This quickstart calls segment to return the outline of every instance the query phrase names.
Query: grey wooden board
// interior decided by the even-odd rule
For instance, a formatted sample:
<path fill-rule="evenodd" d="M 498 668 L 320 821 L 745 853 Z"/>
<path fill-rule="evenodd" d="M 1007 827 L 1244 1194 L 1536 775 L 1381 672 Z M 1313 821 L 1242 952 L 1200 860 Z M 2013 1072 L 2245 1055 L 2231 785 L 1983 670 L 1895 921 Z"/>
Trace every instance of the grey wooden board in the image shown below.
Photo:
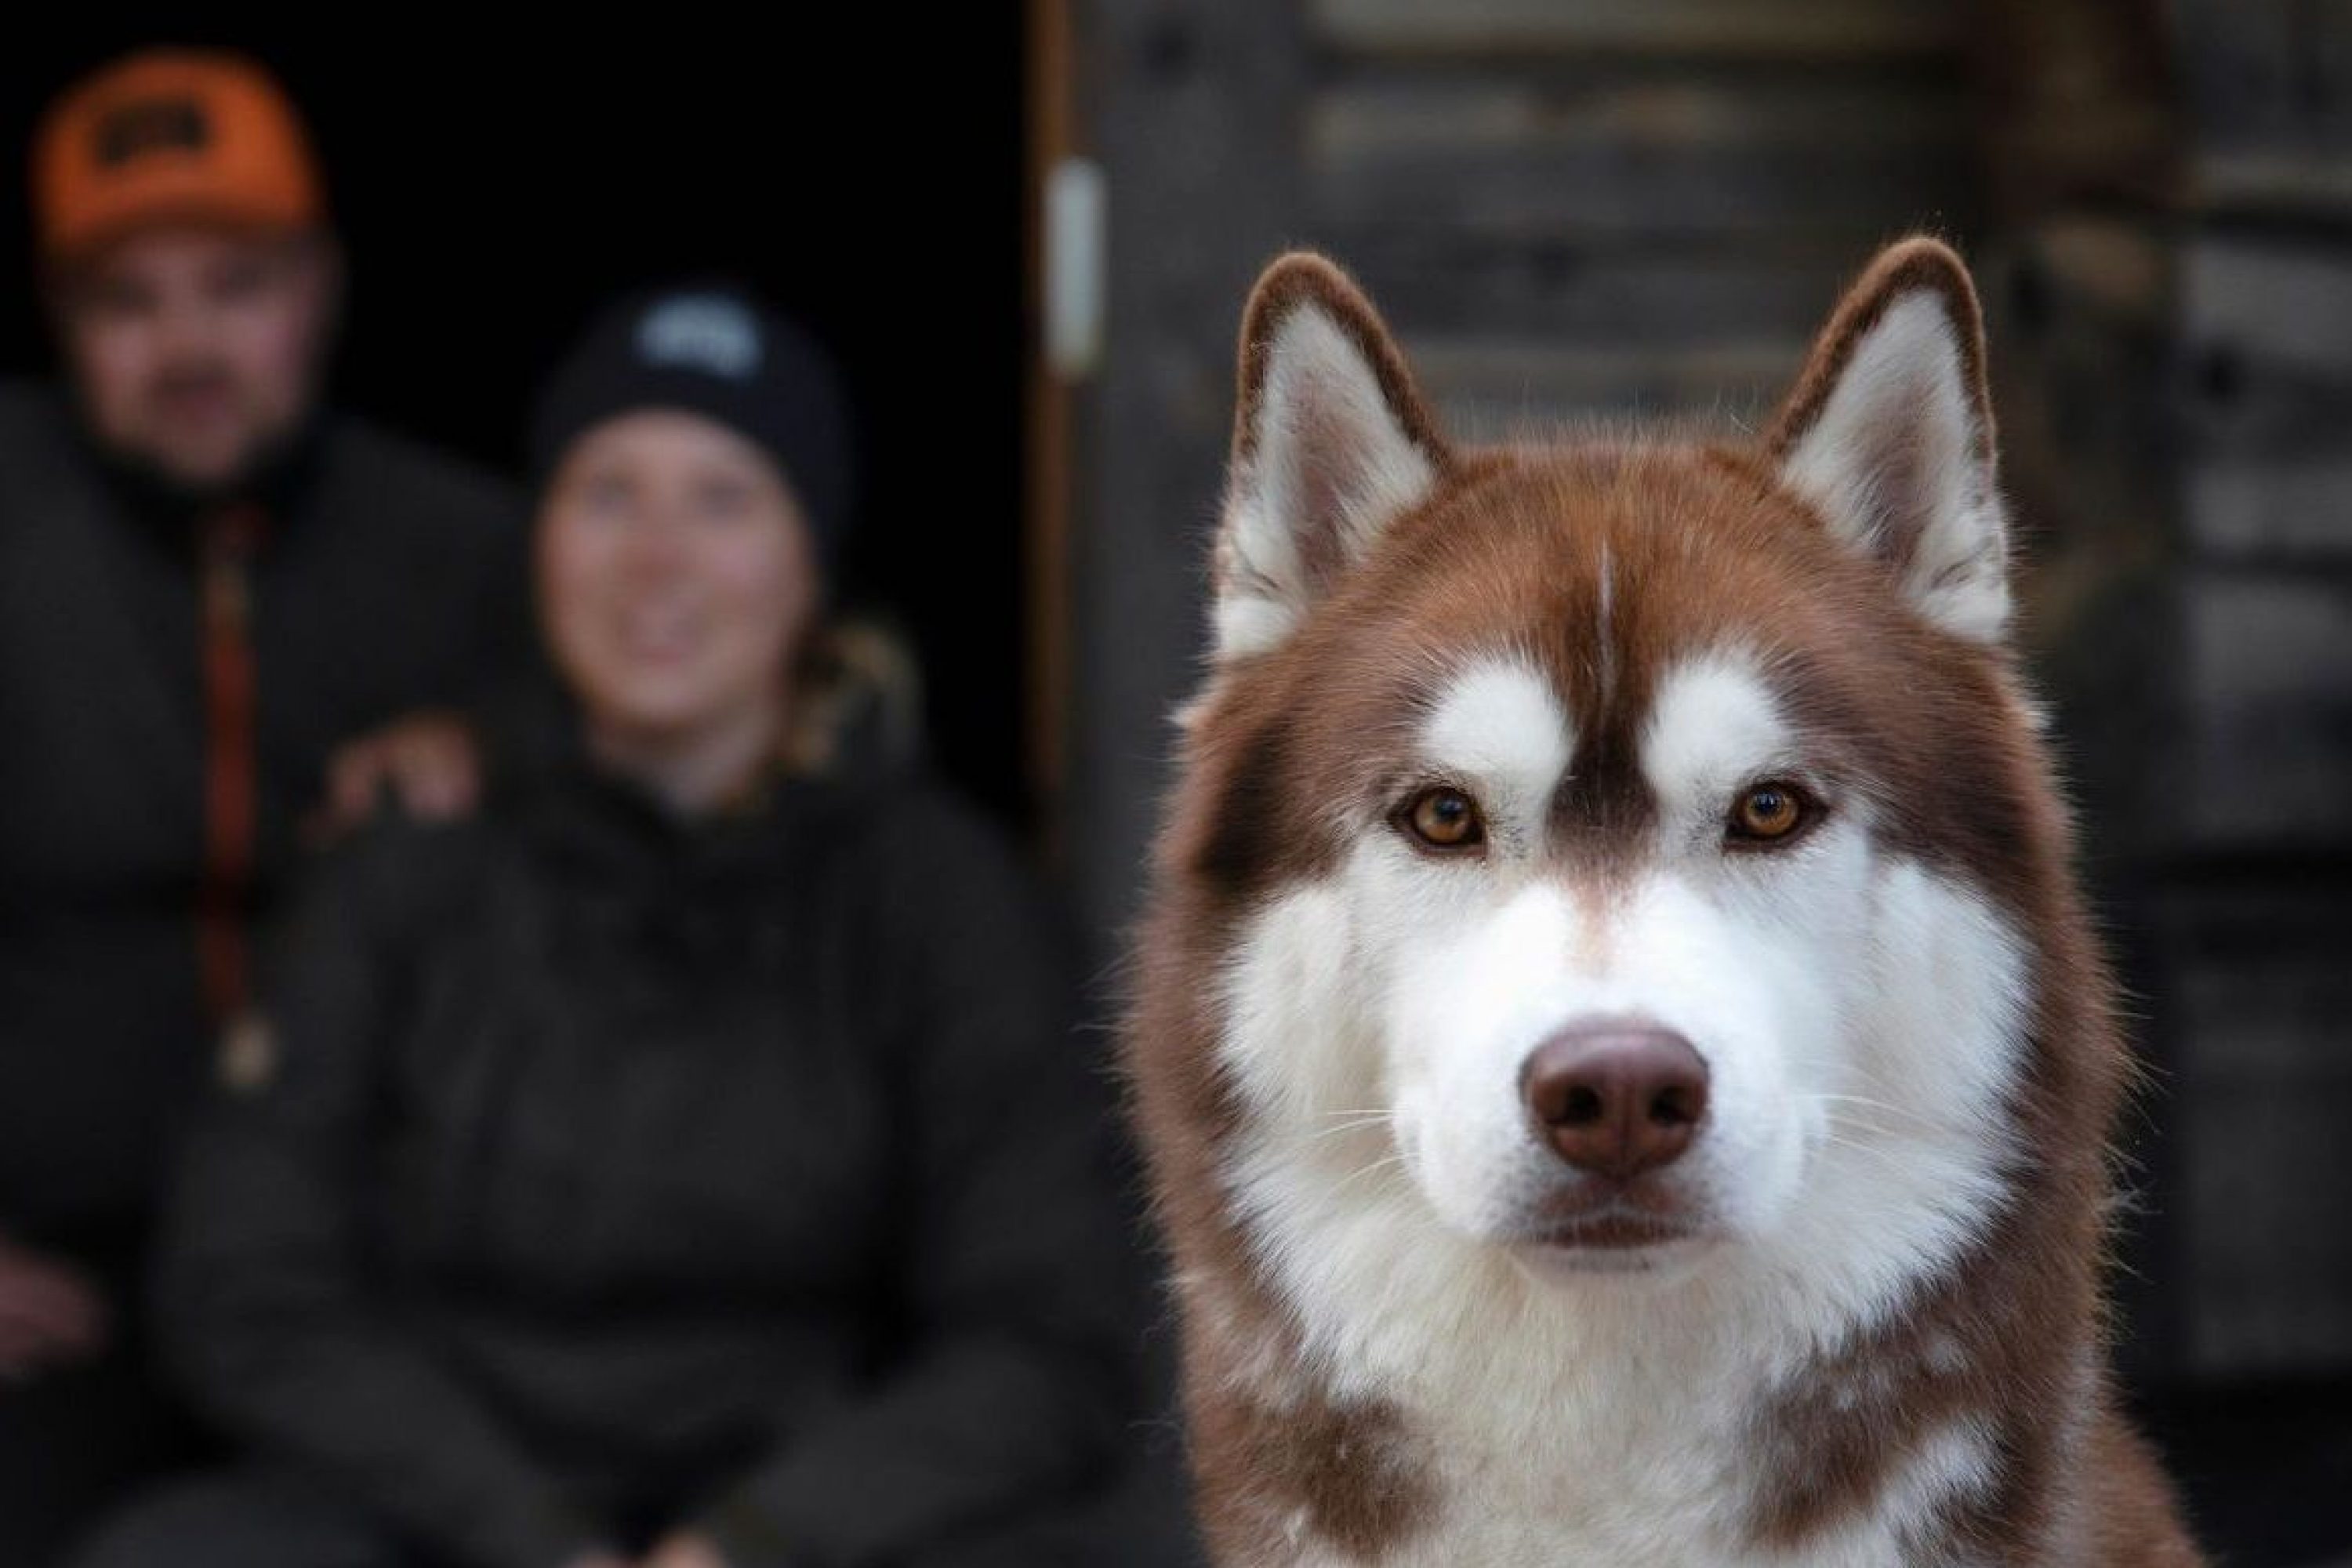
<path fill-rule="evenodd" d="M 1354 272 L 1391 322 L 1405 332 L 1436 336 L 1503 335 L 1575 346 L 1686 349 L 1740 340 L 1802 341 L 1825 320 L 1843 285 L 1872 254 L 1869 244 L 1792 244 L 1781 247 L 1606 245 L 1565 240 L 1537 244 L 1499 243 L 1443 231 L 1404 231 L 1376 226 L 1362 229 L 1326 229 L 1310 237 Z"/>
<path fill-rule="evenodd" d="M 2319 562 L 2352 565 L 2352 439 L 2343 439 L 2336 451 L 2299 458 L 2218 459 L 2189 464 L 2183 476 L 2183 514 L 2191 546 L 2204 558 L 2237 562 Z"/>
<path fill-rule="evenodd" d="M 2173 374 L 2181 452 L 2185 459 L 2302 462 L 2342 452 L 2352 438 L 2352 380 L 2328 365 L 2284 368 L 2248 358 L 2226 342 L 2181 345 Z"/>
<path fill-rule="evenodd" d="M 2189 1149 L 2186 1216 L 2191 1358 L 2195 1370 L 2210 1375 L 2240 1376 L 2352 1364 L 2352 1248 L 2344 1245 L 2343 1194 L 2352 1190 L 2352 1140 L 2344 1136 L 2350 1096 L 2314 1093 L 2306 1083 L 2251 1084 L 2200 1089 L 2182 1136 Z"/>
<path fill-rule="evenodd" d="M 1379 66 L 1338 74 L 1314 95 L 1306 122 L 1310 169 L 1387 156 L 1524 155 L 1600 148 L 1626 156 L 1719 153 L 1736 149 L 1860 161 L 1961 147 L 1974 131 L 1965 82 L 1938 73 L 1923 79 L 1878 72 L 1632 72 L 1617 68 L 1530 67 L 1465 69 Z"/>
<path fill-rule="evenodd" d="M 1636 121 L 1594 117 L 1525 141 L 1463 139 L 1435 131 L 1421 139 L 1356 134 L 1348 122 L 1377 114 L 1374 107 L 1318 105 L 1307 129 L 1311 222 L 1319 227 L 1391 226 L 1545 240 L 1783 233 L 1823 229 L 1866 242 L 1916 228 L 1957 228 L 1969 219 L 1969 152 L 1959 139 L 1898 140 L 1885 147 L 1862 135 L 1836 145 L 1735 137 L 1701 142 L 1648 133 Z"/>
<path fill-rule="evenodd" d="M 1409 53 L 1600 50 L 1715 56 L 1843 58 L 1942 52 L 1960 43 L 1964 18 L 1959 0 L 1308 0 L 1307 11 L 1318 37 L 1337 47 Z"/>
<path fill-rule="evenodd" d="M 2352 886 L 2326 881 L 2305 886 L 2286 885 L 2174 889 L 2158 900 L 2158 917 L 2171 961 L 2167 996 L 2187 1031 L 2174 1069 L 2186 1089 L 2252 1081 L 2326 1085 L 2345 1095 L 2347 1125 L 2352 1125 L 2352 964 L 2346 963 L 2342 940 L 2352 915 Z"/>
<path fill-rule="evenodd" d="M 2170 0 L 2179 45 L 2175 50 L 2201 141 L 2209 145 L 2276 141 L 2307 134 L 2308 31 L 2304 20 L 2307 0 Z"/>
<path fill-rule="evenodd" d="M 2339 222 L 2352 221 L 2352 164 L 2346 160 L 2352 144 L 2314 148 L 2299 143 L 2294 145 L 2200 149 L 2190 156 L 2189 176 L 2191 205 L 2205 215 L 2239 219 L 2313 219 Z"/>
<path fill-rule="evenodd" d="M 2199 235 L 2181 249 L 2179 281 L 2179 410 L 2186 453 L 2194 459 L 2311 461 L 2352 447 L 2352 246 L 2221 232 Z"/>
<path fill-rule="evenodd" d="M 2352 918 L 2352 886 L 2322 879 L 2305 882 L 2177 888 L 2152 903 L 2172 1049 L 2164 1104 L 2183 1153 L 2179 1220 L 2187 1251 L 2173 1287 L 2186 1293 L 2193 1369 L 2206 1373 L 2237 1375 L 2352 1364 L 2352 1227 L 2342 1223 L 2342 1195 L 2352 1188 L 2352 1052 L 2345 1032 L 2352 1013 L 2352 966 L 2344 963 L 2343 934 Z"/>
<path fill-rule="evenodd" d="M 2352 383 L 2352 247 L 2312 241 L 2288 241 L 2226 234 L 2197 236 L 2183 247 L 2179 264 L 2181 328 L 2191 352 L 2226 351 L 2247 363 Z"/>
<path fill-rule="evenodd" d="M 2179 44 L 2176 51 L 2191 113 L 2190 139 L 2200 153 L 2307 158 L 2315 164 L 2352 148 L 2352 8 L 2339 0 L 2173 0 Z"/>
<path fill-rule="evenodd" d="M 2166 804 L 2179 847 L 2305 847 L 2352 842 L 2352 588 L 2339 581 L 2301 575 L 2201 573 L 2181 588 L 2183 656 L 2178 790 Z"/>
<path fill-rule="evenodd" d="M 1664 422 L 1694 435 L 1738 439 L 1759 425 L 1796 374 L 1806 345 L 1802 338 L 1717 345 L 1677 353 L 1601 349 L 1506 338 L 1408 336 L 1403 344 L 1421 384 L 1443 407 L 1450 427 L 1465 438 L 1482 441 L 1568 439 Z"/>
<path fill-rule="evenodd" d="M 1382 226 L 1553 241 L 1610 237 L 1745 236 L 1813 229 L 1878 238 L 1915 226 L 1952 226 L 1965 220 L 1970 185 L 1966 120 L 1953 93 L 1864 79 L 1610 82 L 1605 77 L 1547 83 L 1503 77 L 1433 74 L 1344 81 L 1318 94 L 1307 112 L 1305 147 L 1313 221 L 1319 227 Z"/>

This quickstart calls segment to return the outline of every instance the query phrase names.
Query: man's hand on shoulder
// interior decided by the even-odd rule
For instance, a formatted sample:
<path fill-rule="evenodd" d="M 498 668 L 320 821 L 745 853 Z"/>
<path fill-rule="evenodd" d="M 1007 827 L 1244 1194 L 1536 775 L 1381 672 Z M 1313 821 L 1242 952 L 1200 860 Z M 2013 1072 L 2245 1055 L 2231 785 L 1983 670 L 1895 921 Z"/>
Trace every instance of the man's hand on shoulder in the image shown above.
<path fill-rule="evenodd" d="M 369 821 L 387 800 L 416 820 L 445 823 L 468 816 L 478 805 L 481 784 L 480 745 L 474 728 L 462 715 L 448 710 L 421 710 L 342 744 L 328 762 L 321 802 L 304 826 L 313 844 L 329 843 Z"/>

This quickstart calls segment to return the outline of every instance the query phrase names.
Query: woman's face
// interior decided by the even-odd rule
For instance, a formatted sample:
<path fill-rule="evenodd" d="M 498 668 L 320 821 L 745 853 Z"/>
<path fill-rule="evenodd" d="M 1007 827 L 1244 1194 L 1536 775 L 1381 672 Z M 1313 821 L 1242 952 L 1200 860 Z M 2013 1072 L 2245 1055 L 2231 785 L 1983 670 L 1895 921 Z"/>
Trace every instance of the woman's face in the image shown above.
<path fill-rule="evenodd" d="M 538 529 L 538 590 L 543 626 L 555 662 L 594 730 L 637 743 L 691 745 L 706 735 L 777 721 L 788 689 L 790 658 L 818 603 L 817 573 L 803 516 L 780 471 L 761 448 L 716 421 L 680 411 L 640 411 L 598 424 L 574 440 L 549 484 Z"/>

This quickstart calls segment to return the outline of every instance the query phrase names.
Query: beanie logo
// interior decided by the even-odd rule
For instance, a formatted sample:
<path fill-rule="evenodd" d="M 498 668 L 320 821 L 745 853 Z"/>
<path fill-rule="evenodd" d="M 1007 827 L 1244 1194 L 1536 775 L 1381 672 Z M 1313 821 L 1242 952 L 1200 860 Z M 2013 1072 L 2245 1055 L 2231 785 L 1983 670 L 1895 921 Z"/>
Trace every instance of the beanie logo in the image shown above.
<path fill-rule="evenodd" d="M 112 169 L 148 153 L 163 151 L 188 153 L 202 152 L 212 141 L 210 125 L 201 106 L 193 99 L 142 100 L 124 104 L 100 119 L 93 130 L 93 156 L 100 166 Z"/>
<path fill-rule="evenodd" d="M 681 295 L 666 300 L 650 310 L 641 321 L 636 336 L 638 353 L 650 365 L 693 370 L 730 380 L 746 381 L 758 373 L 763 353 L 759 322 L 741 303 L 721 295 Z"/>

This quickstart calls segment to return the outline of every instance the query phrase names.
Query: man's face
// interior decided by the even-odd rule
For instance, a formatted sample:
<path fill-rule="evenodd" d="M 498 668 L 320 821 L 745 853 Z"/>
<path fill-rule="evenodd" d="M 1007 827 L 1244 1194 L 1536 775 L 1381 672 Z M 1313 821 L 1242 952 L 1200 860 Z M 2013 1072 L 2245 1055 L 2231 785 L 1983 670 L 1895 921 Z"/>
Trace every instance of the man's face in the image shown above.
<path fill-rule="evenodd" d="M 57 286 L 61 342 L 85 416 L 102 447 L 184 489 L 204 493 L 234 485 L 302 422 L 313 401 L 335 301 L 338 268 L 331 243 L 320 236 L 260 237 L 198 227 L 173 227 L 136 233 L 77 266 Z"/>

